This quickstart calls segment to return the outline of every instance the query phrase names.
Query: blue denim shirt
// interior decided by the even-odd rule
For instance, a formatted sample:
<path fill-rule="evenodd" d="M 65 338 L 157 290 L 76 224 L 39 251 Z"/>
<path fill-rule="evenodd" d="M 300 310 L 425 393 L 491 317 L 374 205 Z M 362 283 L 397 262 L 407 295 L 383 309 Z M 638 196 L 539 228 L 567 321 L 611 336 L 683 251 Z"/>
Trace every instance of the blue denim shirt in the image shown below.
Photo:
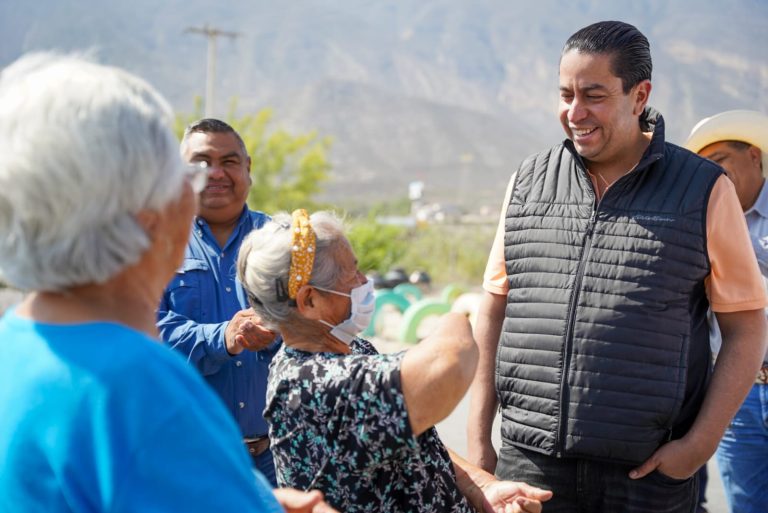
<path fill-rule="evenodd" d="M 269 218 L 266 214 L 248 210 L 246 206 L 224 249 L 220 247 L 206 221 L 196 216 L 183 264 L 163 294 L 158 313 L 158 327 L 162 340 L 170 346 L 186 355 L 189 362 L 193 364 L 220 396 L 236 420 L 244 436 L 249 437 L 265 435 L 269 429 L 263 417 L 269 364 L 279 345 L 279 341 L 261 352 L 245 351 L 233 357 L 226 351 L 225 332 L 228 322 L 238 311 L 248 307 L 246 296 L 241 284 L 236 278 L 236 263 L 238 251 L 243 240 L 253 229 L 261 228 Z"/>
<path fill-rule="evenodd" d="M 761 190 L 755 203 L 745 214 L 751 240 L 764 281 L 768 288 L 768 185 L 768 181 L 764 181 Z M 768 352 L 766 352 L 764 359 L 764 363 L 768 362 Z"/>
<path fill-rule="evenodd" d="M 755 203 L 750 209 L 745 212 L 746 219 L 753 247 L 762 273 L 764 278 L 768 279 L 768 187 L 764 181 L 762 188 Z"/>

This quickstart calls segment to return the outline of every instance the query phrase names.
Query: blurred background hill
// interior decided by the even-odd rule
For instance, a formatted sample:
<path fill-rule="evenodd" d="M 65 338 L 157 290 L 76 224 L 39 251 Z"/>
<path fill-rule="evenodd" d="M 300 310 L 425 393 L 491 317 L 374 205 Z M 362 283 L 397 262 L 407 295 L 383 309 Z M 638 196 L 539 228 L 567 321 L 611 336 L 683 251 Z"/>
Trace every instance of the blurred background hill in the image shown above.
<path fill-rule="evenodd" d="M 619 19 L 635 24 L 651 41 L 655 70 L 651 103 L 666 116 L 669 140 L 681 142 L 697 119 L 726 109 L 751 108 L 768 112 L 768 3 L 764 0 L 639 0 L 631 3 L 602 0 L 515 2 L 500 0 L 294 0 L 290 2 L 253 1 L 151 0 L 116 1 L 92 0 L 0 0 L 0 68 L 27 51 L 47 49 L 92 51 L 103 62 L 118 65 L 143 76 L 163 92 L 177 111 L 192 112 L 195 97 L 204 96 L 206 39 L 183 31 L 188 27 L 206 24 L 241 34 L 236 40 L 218 40 L 216 114 L 226 115 L 231 98 L 236 98 L 238 114 L 273 107 L 275 124 L 292 131 L 314 130 L 334 140 L 329 156 L 332 165 L 331 178 L 321 195 L 324 200 L 340 204 L 405 197 L 409 181 L 425 181 L 425 199 L 453 203 L 470 212 L 483 206 L 497 210 L 507 178 L 522 158 L 559 140 L 563 135 L 556 118 L 558 54 L 566 38 L 579 27 L 603 19 Z"/>

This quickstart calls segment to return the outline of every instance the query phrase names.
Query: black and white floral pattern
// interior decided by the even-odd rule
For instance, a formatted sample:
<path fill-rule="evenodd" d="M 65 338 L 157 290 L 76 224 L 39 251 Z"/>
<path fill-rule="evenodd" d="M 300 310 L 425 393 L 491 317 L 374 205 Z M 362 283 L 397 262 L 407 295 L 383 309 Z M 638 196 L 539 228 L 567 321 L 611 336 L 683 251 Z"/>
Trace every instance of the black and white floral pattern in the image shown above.
<path fill-rule="evenodd" d="M 473 512 L 457 487 L 453 467 L 448 453 L 433 427 L 418 437 L 412 435 L 400 380 L 400 367 L 404 353 L 381 355 L 366 341 L 357 338 L 352 344 L 352 354 L 310 353 L 284 346 L 275 357 L 270 370 L 265 417 L 270 425 L 270 436 L 279 484 L 305 490 L 320 489 L 331 505 L 346 513 L 378 511 L 385 512 Z"/>

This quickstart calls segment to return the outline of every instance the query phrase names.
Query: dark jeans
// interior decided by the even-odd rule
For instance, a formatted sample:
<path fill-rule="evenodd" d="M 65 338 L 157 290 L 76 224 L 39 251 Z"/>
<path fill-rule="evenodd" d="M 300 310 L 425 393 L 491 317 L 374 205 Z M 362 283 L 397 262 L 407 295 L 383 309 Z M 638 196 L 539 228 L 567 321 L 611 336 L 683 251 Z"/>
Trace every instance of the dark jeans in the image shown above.
<path fill-rule="evenodd" d="M 627 474 L 635 466 L 583 459 L 557 458 L 506 445 L 500 451 L 496 474 L 501 479 L 519 481 L 553 491 L 553 498 L 544 504 L 543 513 L 693 513 L 696 507 L 698 488 L 697 476 L 684 480 L 673 479 L 656 471 L 639 480 L 631 480 Z"/>
<path fill-rule="evenodd" d="M 699 480 L 699 484 L 698 505 L 703 507 L 706 502 L 706 489 L 708 481 L 708 475 L 707 464 L 701 467 L 697 473 Z"/>

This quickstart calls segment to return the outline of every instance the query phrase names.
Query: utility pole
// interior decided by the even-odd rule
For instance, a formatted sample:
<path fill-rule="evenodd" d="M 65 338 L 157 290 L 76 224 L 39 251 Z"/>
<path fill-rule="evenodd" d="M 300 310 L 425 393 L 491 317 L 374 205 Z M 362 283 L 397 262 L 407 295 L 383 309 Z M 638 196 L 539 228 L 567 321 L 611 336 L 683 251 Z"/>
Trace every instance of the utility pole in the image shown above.
<path fill-rule="evenodd" d="M 214 90 L 216 58 L 216 40 L 218 36 L 228 37 L 234 39 L 239 37 L 240 33 L 224 31 L 205 24 L 203 27 L 189 27 L 183 32 L 188 33 L 197 33 L 206 36 L 207 40 L 207 59 L 206 80 L 205 103 L 205 117 L 213 117 L 214 113 Z"/>

